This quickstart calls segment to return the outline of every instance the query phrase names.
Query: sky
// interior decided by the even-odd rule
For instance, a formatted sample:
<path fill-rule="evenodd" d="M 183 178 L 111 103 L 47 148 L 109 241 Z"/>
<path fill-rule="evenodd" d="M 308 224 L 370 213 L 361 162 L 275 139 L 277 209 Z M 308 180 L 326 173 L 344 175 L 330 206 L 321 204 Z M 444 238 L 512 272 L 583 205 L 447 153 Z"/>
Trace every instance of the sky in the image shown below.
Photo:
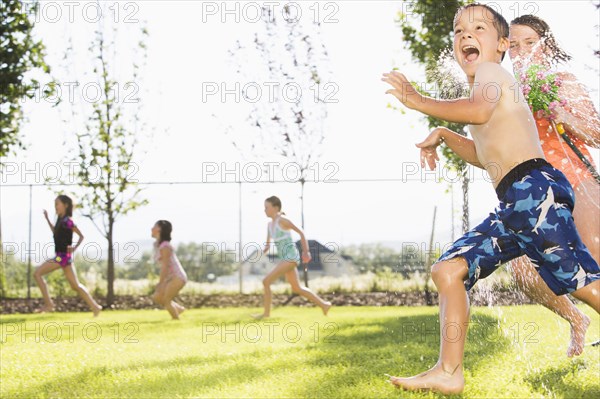
<path fill-rule="evenodd" d="M 290 182 L 294 178 L 278 172 L 272 176 L 286 183 L 246 183 L 240 188 L 230 170 L 238 170 L 243 181 L 251 181 L 254 164 L 244 159 L 231 143 L 232 134 L 226 134 L 223 125 L 246 117 L 250 104 L 236 101 L 234 96 L 207 95 L 207 87 L 230 88 L 248 83 L 234 73 L 229 52 L 237 40 L 247 41 L 260 26 L 253 20 L 256 7 L 263 2 L 228 3 L 227 14 L 222 2 L 177 1 L 111 2 L 104 11 L 119 31 L 113 66 L 115 73 L 125 76 L 130 70 L 134 39 L 141 26 L 148 27 L 146 64 L 136 86 L 144 106 L 138 113 L 145 126 L 136 149 L 136 178 L 141 182 L 213 182 L 209 184 L 146 184 L 142 195 L 150 204 L 117 220 L 115 238 L 121 259 L 138 254 L 150 244 L 150 228 L 158 218 L 173 222 L 173 242 L 213 242 L 223 248 L 234 248 L 240 234 L 240 208 L 242 244 L 265 243 L 267 219 L 263 211 L 263 199 L 274 194 L 282 199 L 284 211 L 299 226 L 301 222 L 300 184 Z M 378 242 L 397 247 L 414 243 L 424 248 L 431 234 L 433 213 L 437 205 L 435 240 L 442 246 L 451 240 L 452 225 L 458 239 L 462 204 L 459 184 L 453 185 L 454 208 L 448 182 L 436 182 L 441 177 L 455 181 L 455 176 L 446 169 L 431 174 L 418 168 L 418 151 L 414 145 L 428 135 L 428 128 L 419 113 L 389 109 L 395 99 L 384 94 L 388 87 L 379 78 L 395 66 L 414 80 L 423 80 L 424 69 L 413 61 L 404 47 L 401 32 L 394 21 L 398 11 L 407 10 L 410 3 L 397 1 L 306 2 L 298 19 L 305 24 L 317 16 L 322 20 L 322 39 L 329 52 L 330 80 L 338 89 L 328 110 L 320 156 L 312 169 L 320 173 L 306 185 L 304 207 L 306 236 L 334 247 Z M 24 258 L 29 235 L 30 185 L 57 176 L 56 166 L 72 158 L 75 145 L 73 133 L 78 119 L 70 115 L 70 109 L 82 109 L 78 101 L 85 87 L 94 88 L 94 79 L 83 72 L 91 65 L 88 48 L 96 24 L 93 3 L 80 2 L 70 9 L 66 2 L 42 2 L 35 33 L 45 43 L 55 79 L 61 83 L 63 105 L 54 108 L 45 100 L 27 101 L 23 104 L 28 120 L 21 133 L 28 148 L 3 161 L 11 166 L 11 173 L 3 176 L 0 192 L 3 241 Z M 598 60 L 592 54 L 598 43 L 598 12 L 590 1 L 571 1 L 568 8 L 560 1 L 518 2 L 494 2 L 508 20 L 532 12 L 548 21 L 559 41 L 575 58 L 568 67 L 589 89 L 597 108 L 599 91 Z M 36 261 L 51 254 L 52 236 L 41 213 L 44 208 L 53 216 L 54 190 L 35 185 L 32 190 L 32 240 Z M 469 199 L 471 226 L 486 217 L 498 202 L 492 187 L 481 172 L 474 169 Z M 105 256 L 105 242 L 92 223 L 77 212 L 73 217 L 85 236 L 84 248 L 89 258 Z M 132 87 L 117 86 L 122 99 L 132 94 Z M 236 122 L 233 135 L 244 135 L 244 125 Z M 72 97 L 68 92 L 69 83 L 79 81 Z M 395 181 L 343 181 L 362 179 L 399 179 Z M 591 151 L 597 164 L 600 153 L 596 148 Z M 70 43 L 73 49 L 65 61 L 64 54 Z M 255 64 L 249 63 L 242 67 L 250 73 Z M 502 66 L 512 69 L 508 56 Z M 265 82 L 253 82 L 265 90 Z"/>

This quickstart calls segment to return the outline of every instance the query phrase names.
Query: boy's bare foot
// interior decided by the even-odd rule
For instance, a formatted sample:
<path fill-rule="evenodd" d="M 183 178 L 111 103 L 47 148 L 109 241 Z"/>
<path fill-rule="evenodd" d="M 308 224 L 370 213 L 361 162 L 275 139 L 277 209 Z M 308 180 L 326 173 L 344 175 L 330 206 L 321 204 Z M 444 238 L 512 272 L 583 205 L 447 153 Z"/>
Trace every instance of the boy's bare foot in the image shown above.
<path fill-rule="evenodd" d="M 54 311 L 55 310 L 54 306 L 46 306 L 46 305 L 36 310 L 35 313 L 49 313 Z"/>
<path fill-rule="evenodd" d="M 568 357 L 578 356 L 582 354 L 584 349 L 586 332 L 591 322 L 590 318 L 584 314 L 582 314 L 582 318 L 578 321 L 571 324 L 571 332 L 570 343 L 566 353 Z"/>
<path fill-rule="evenodd" d="M 332 303 L 327 301 L 322 309 L 324 315 L 327 316 L 328 312 L 332 305 Z"/>
<path fill-rule="evenodd" d="M 461 366 L 460 364 L 449 370 L 439 364 L 429 370 L 416 376 L 404 378 L 389 376 L 389 382 L 398 388 L 409 390 L 428 390 L 438 392 L 444 394 L 457 394 L 462 393 L 465 384 Z"/>
<path fill-rule="evenodd" d="M 271 316 L 269 315 L 263 314 L 257 315 L 259 314 L 255 314 L 250 316 L 254 318 L 254 319 L 259 320 L 263 319 L 268 318 Z"/>
<path fill-rule="evenodd" d="M 92 310 L 93 312 L 93 316 L 96 317 L 99 315 L 103 308 L 101 307 L 103 306 L 98 305 L 98 307 L 97 307 Z"/>

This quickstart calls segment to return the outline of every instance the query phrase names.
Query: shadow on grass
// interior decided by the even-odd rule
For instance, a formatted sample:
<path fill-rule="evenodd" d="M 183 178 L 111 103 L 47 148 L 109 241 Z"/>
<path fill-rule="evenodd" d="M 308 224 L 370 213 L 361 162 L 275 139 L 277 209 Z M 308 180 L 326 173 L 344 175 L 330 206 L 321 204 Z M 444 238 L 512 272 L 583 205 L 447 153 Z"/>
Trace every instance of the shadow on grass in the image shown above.
<path fill-rule="evenodd" d="M 342 364 L 346 367 L 342 373 L 327 373 L 309 386 L 294 386 L 290 394 L 295 397 L 356 397 L 357 386 L 365 386 L 357 392 L 364 392 L 365 397 L 422 397 L 422 394 L 397 390 L 386 382 L 385 373 L 398 376 L 408 376 L 417 374 L 428 369 L 437 362 L 439 351 L 439 323 L 437 314 L 394 317 L 376 320 L 355 326 L 348 323 L 340 324 L 337 342 L 320 344 L 318 351 L 308 363 L 314 366 L 324 367 Z M 510 344 L 510 340 L 497 333 L 491 326 L 496 326 L 497 331 L 498 319 L 490 316 L 479 314 L 472 318 L 468 334 L 468 342 L 485 342 L 485 345 L 467 345 L 465 355 L 467 361 L 465 367 L 472 370 L 478 368 L 479 360 L 484 358 L 480 352 L 485 351 L 486 357 L 505 350 Z"/>
<path fill-rule="evenodd" d="M 207 396 L 206 392 L 218 392 L 220 397 L 232 397 L 234 392 L 244 391 L 246 385 L 282 386 L 280 376 L 284 382 L 283 391 L 270 396 L 300 397 L 397 398 L 420 398 L 427 395 L 398 391 L 385 382 L 384 373 L 403 376 L 414 375 L 432 366 L 437 360 L 439 348 L 439 324 L 437 314 L 394 317 L 363 317 L 354 322 L 343 320 L 334 323 L 338 328 L 327 342 L 321 329 L 319 337 L 311 342 L 301 341 L 297 345 L 278 348 L 267 347 L 253 352 L 241 352 L 233 355 L 185 356 L 159 361 L 142 361 L 126 365 L 89 367 L 77 373 L 43 383 L 33 384 L 12 392 L 3 392 L 8 397 L 170 397 Z M 465 357 L 465 368 L 478 376 L 478 370 L 488 367 L 491 358 L 511 348 L 511 340 L 498 331 L 498 317 L 477 313 L 472 317 Z M 548 390 L 566 397 L 590 397 L 585 389 L 568 380 L 569 373 L 576 374 L 578 369 L 549 368 L 524 377 L 536 392 L 547 394 Z M 236 322 L 241 315 L 231 315 L 230 321 Z M 306 377 L 302 374 L 308 369 L 313 371 Z M 298 378 L 289 378 L 290 373 Z"/>
<path fill-rule="evenodd" d="M 299 383 L 293 378 L 285 388 L 285 397 L 379 397 L 422 397 L 419 393 L 400 392 L 385 382 L 384 373 L 399 375 L 412 375 L 427 369 L 436 362 L 439 348 L 439 331 L 437 314 L 396 317 L 383 317 L 361 320 L 357 323 L 337 322 L 338 330 L 327 342 L 324 335 L 320 335 L 318 340 L 279 350 L 239 354 L 234 356 L 216 355 L 207 357 L 191 356 L 160 361 L 148 361 L 115 367 L 105 366 L 91 367 L 73 375 L 28 387 L 17 392 L 6 392 L 10 397 L 60 396 L 66 392 L 73 397 L 83 396 L 124 397 L 168 397 L 198 395 L 209 390 L 216 390 L 224 396 L 229 392 L 264 380 L 266 384 L 272 384 L 279 373 L 297 375 L 307 368 L 315 368 L 319 372 L 311 374 L 309 383 Z M 469 341 L 486 340 L 484 349 L 486 357 L 503 350 L 509 343 L 507 339 L 490 339 L 493 333 L 491 329 L 481 328 L 481 325 L 497 325 L 497 318 L 478 314 L 469 333 Z M 471 345 L 472 349 L 467 349 L 468 368 L 475 369 L 481 356 L 482 346 Z M 290 362 L 288 356 L 295 358 L 302 355 L 303 361 Z M 103 386 L 99 392 L 97 385 Z M 119 377 L 121 373 L 128 375 Z"/>
<path fill-rule="evenodd" d="M 549 367 L 539 371 L 528 373 L 524 380 L 531 385 L 532 388 L 540 392 L 554 397 L 575 398 L 581 398 L 583 399 L 595 397 L 600 397 L 600 387 L 598 384 L 587 386 L 583 386 L 569 382 L 570 377 L 574 377 L 584 369 L 586 368 L 585 361 L 578 359 L 569 363 L 569 366 L 553 367 Z"/>
<path fill-rule="evenodd" d="M 269 353 L 264 353 L 264 357 L 256 356 L 251 361 L 245 356 L 231 356 L 217 355 L 209 357 L 194 356 L 160 361 L 152 361 L 115 367 L 105 366 L 92 367 L 70 376 L 35 385 L 13 392 L 6 392 L 7 396 L 23 398 L 64 396 L 67 391 L 69 397 L 137 397 L 144 398 L 192 396 L 208 389 L 242 386 L 259 378 L 271 379 L 279 372 L 290 371 L 290 367 L 279 360 L 269 359 Z M 189 367 L 205 367 L 196 374 L 190 376 Z M 128 378 L 119 375 L 138 372 L 142 378 Z M 301 365 L 297 365 L 291 368 L 295 370 Z"/>
<path fill-rule="evenodd" d="M 21 323 L 26 321 L 27 319 L 20 316 L 0 316 L 0 325 L 4 324 L 13 323 Z"/>

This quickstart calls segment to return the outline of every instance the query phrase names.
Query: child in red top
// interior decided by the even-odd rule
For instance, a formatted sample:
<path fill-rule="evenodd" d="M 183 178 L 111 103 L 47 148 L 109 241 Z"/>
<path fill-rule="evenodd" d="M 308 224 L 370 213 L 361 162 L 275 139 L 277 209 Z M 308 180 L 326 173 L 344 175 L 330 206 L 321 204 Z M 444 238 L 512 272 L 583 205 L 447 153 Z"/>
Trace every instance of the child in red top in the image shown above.
<path fill-rule="evenodd" d="M 548 119 L 540 112 L 534 114 L 540 142 L 546 158 L 551 164 L 564 173 L 574 189 L 576 206 L 573 215 L 574 221 L 582 240 L 596 261 L 600 263 L 600 186 L 582 160 L 558 133 Z M 547 23 L 538 17 L 531 15 L 522 15 L 511 22 L 509 38 L 510 43 L 509 54 L 512 61 L 515 73 L 520 73 L 531 64 L 542 65 L 550 71 L 562 62 L 568 61 L 571 57 L 559 47 Z M 594 163 L 585 144 L 598 148 L 600 144 L 600 120 L 585 88 L 569 73 L 557 73 L 562 82 L 559 92 L 560 97 L 567 101 L 566 107 L 556 109 L 557 118 L 556 123 L 562 123 L 570 140 L 589 162 Z M 567 296 L 556 296 L 541 279 L 529 259 L 522 257 L 510 262 L 518 285 L 527 296 L 558 314 L 571 324 L 571 340 L 567 353 L 569 357 L 583 353 L 586 332 L 591 320 L 574 305 Z"/>

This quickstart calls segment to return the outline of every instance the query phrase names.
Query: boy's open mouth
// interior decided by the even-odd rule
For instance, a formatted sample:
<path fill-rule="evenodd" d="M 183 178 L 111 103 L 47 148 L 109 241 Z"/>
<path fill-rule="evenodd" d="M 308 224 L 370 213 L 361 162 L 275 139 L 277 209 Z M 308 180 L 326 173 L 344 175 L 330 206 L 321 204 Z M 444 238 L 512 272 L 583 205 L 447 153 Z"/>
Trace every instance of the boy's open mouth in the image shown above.
<path fill-rule="evenodd" d="M 480 54 L 480 52 L 475 46 L 471 45 L 467 45 L 462 47 L 463 56 L 464 56 L 466 62 L 471 63 L 477 60 Z"/>

